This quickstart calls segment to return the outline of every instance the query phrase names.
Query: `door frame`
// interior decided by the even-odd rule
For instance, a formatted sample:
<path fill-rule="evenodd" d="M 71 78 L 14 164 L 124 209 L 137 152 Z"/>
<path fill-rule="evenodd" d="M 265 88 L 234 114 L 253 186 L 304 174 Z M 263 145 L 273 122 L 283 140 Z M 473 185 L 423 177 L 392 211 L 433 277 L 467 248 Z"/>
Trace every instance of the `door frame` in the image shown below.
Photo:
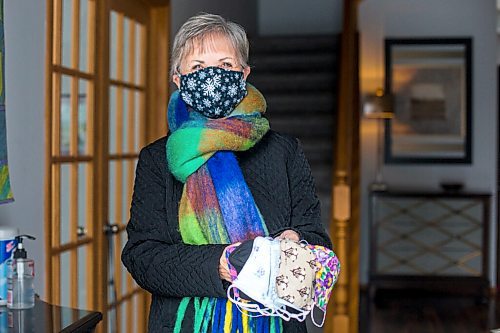
<path fill-rule="evenodd" d="M 101 332 L 107 330 L 108 294 L 107 290 L 108 276 L 108 242 L 103 229 L 108 224 L 109 208 L 108 196 L 109 190 L 109 121 L 110 57 L 110 17 L 112 9 L 131 10 L 146 5 L 147 9 L 142 12 L 147 22 L 146 63 L 146 126 L 144 142 L 148 143 L 166 134 L 166 112 L 168 93 L 168 70 L 170 6 L 170 0 L 90 0 L 73 0 L 72 4 L 81 1 L 92 1 L 95 15 L 93 34 L 89 34 L 87 47 L 93 44 L 93 52 L 88 54 L 88 61 L 93 63 L 93 73 L 88 77 L 93 77 L 92 102 L 92 123 L 86 136 L 93 138 L 89 146 L 90 157 L 88 162 L 92 171 L 92 186 L 87 186 L 87 201 L 91 200 L 89 223 L 89 236 L 68 245 L 58 246 L 61 254 L 66 249 L 86 244 L 88 251 L 87 257 L 92 257 L 93 265 L 87 264 L 88 291 L 87 308 L 102 312 L 104 325 L 100 325 Z M 56 89 L 60 90 L 61 66 L 61 21 L 62 11 L 58 11 L 60 17 L 54 17 L 54 6 L 61 6 L 62 0 L 46 0 L 45 98 L 45 212 L 45 253 L 46 257 L 45 290 L 46 299 L 49 303 L 60 304 L 60 296 L 56 290 L 60 284 L 60 269 L 69 269 L 60 266 L 60 261 L 54 254 L 55 237 L 59 235 L 58 223 L 54 223 L 58 218 L 58 213 L 53 210 L 53 203 L 61 198 L 56 196 L 60 191 L 60 186 L 53 174 L 54 156 L 53 146 L 60 145 L 57 126 L 53 116 L 61 102 L 54 99 L 58 94 Z M 76 269 L 72 264 L 70 274 L 75 275 Z M 59 38 L 54 38 L 54 33 L 59 34 Z M 59 69 L 59 74 L 53 74 Z"/>

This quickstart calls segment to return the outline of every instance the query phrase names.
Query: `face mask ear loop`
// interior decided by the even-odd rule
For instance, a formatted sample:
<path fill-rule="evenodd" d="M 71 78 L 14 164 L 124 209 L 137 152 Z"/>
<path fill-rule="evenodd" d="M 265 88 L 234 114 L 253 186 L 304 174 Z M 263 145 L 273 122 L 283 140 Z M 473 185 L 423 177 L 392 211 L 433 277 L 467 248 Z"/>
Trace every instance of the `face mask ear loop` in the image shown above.
<path fill-rule="evenodd" d="M 253 313 L 254 309 L 252 309 L 252 304 L 248 303 L 246 303 L 239 301 L 242 299 L 238 296 L 236 296 L 237 291 L 233 291 L 233 294 L 231 294 L 232 289 L 236 289 L 236 285 L 235 287 L 233 284 L 229 286 L 227 290 L 227 296 L 230 301 L 237 306 L 240 310 L 241 312 L 240 306 L 244 308 L 244 310 L 251 311 L 252 311 Z"/>
<path fill-rule="evenodd" d="M 274 315 L 274 311 L 272 309 L 268 308 L 262 308 L 259 307 L 255 310 L 262 316 L 272 316 Z"/>
<path fill-rule="evenodd" d="M 256 318 L 264 316 L 263 314 L 258 314 L 254 315 L 253 312 L 258 312 L 257 308 L 259 307 L 255 305 L 244 306 L 242 306 L 240 305 L 235 303 L 235 305 L 237 308 L 241 313 L 243 315 L 248 316 L 246 317 Z"/>
<path fill-rule="evenodd" d="M 294 314 L 287 311 L 282 308 L 279 308 L 277 311 L 279 316 L 283 319 L 287 321 L 288 321 L 291 319 L 295 319 L 301 322 L 303 322 L 306 318 L 310 311 L 305 310 L 301 310 L 298 314 Z"/>
<path fill-rule="evenodd" d="M 236 297 L 240 298 L 238 296 L 234 297 L 231 293 L 232 290 L 236 288 L 232 283 L 228 288 L 227 291 L 227 295 L 228 299 L 232 301 L 233 302 L 237 302 L 236 299 Z M 233 294 L 236 295 L 236 291 L 234 291 Z"/>
<path fill-rule="evenodd" d="M 271 309 L 266 308 L 262 309 L 259 305 L 250 303 L 242 302 L 238 300 L 231 294 L 231 290 L 236 289 L 236 286 L 232 285 L 231 284 L 228 288 L 227 293 L 228 298 L 238 309 L 241 313 L 249 317 L 253 317 L 253 318 L 272 315 L 272 310 L 270 315 L 267 311 Z M 243 310 L 248 312 L 244 314 Z M 253 313 L 259 313 L 255 315 Z"/>
<path fill-rule="evenodd" d="M 315 326 L 320 327 L 322 327 L 324 324 L 326 317 L 326 311 L 320 310 L 323 314 L 321 324 L 317 324 L 315 320 L 314 314 L 314 310 L 316 307 L 317 306 L 313 306 L 313 309 L 311 311 L 311 320 Z"/>
<path fill-rule="evenodd" d="M 303 310 L 303 311 L 295 315 L 293 315 L 294 318 L 301 322 L 302 322 L 306 319 L 307 315 L 311 312 L 309 311 Z"/>
<path fill-rule="evenodd" d="M 269 316 L 273 315 L 273 311 L 271 309 L 267 308 L 261 308 L 259 306 L 256 310 L 256 312 L 260 313 L 263 316 Z"/>
<path fill-rule="evenodd" d="M 291 317 L 289 313 L 284 310 L 280 308 L 278 310 L 277 308 L 277 313 L 280 317 L 286 321 L 290 321 Z"/>

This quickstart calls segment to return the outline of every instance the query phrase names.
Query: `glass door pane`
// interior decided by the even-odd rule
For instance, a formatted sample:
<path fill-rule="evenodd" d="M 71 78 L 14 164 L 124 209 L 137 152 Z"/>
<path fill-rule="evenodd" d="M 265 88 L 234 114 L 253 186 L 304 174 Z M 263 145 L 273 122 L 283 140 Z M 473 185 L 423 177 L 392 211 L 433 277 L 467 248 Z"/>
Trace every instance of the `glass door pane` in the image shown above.
<path fill-rule="evenodd" d="M 144 99 L 145 91 L 143 77 L 145 77 L 146 67 L 144 56 L 140 46 L 145 44 L 145 26 L 126 13 L 117 10 L 112 12 L 110 18 L 110 63 L 109 120 L 109 191 L 108 195 L 109 209 L 109 222 L 115 226 L 116 232 L 109 241 L 113 258 L 113 267 L 109 267 L 109 275 L 113 290 L 108 293 L 108 303 L 110 320 L 113 324 L 107 326 L 114 332 L 142 332 L 145 327 L 145 316 L 138 322 L 134 321 L 134 313 L 146 313 L 145 302 L 145 293 L 135 283 L 121 262 L 120 258 L 121 252 L 127 240 L 125 229 L 129 219 L 129 212 L 135 175 L 135 168 L 140 147 L 144 145 L 145 139 L 141 130 L 145 125 Z"/>
<path fill-rule="evenodd" d="M 94 283 L 90 278 L 89 269 L 94 266 L 93 256 L 89 255 L 94 243 L 91 232 L 93 224 L 92 217 L 93 200 L 91 190 L 94 186 L 93 179 L 93 141 L 94 85 L 93 60 L 94 54 L 95 0 L 49 0 L 53 30 L 51 38 L 52 62 L 49 68 L 50 87 L 52 87 L 49 111 L 50 144 L 49 169 L 50 188 L 49 193 L 50 210 L 49 219 L 50 226 L 49 259 L 51 289 L 49 299 L 52 303 L 75 308 L 80 307 L 90 309 L 92 305 L 92 296 L 90 291 Z"/>

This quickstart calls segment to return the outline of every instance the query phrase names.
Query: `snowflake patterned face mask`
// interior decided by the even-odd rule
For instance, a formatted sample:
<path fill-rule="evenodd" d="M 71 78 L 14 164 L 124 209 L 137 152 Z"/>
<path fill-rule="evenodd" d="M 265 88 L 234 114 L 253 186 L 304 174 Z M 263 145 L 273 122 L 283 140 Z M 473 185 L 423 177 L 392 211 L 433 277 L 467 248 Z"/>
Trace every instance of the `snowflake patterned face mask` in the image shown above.
<path fill-rule="evenodd" d="M 243 72 L 237 71 L 227 70 L 217 67 L 209 67 L 187 74 L 180 76 L 180 87 L 181 97 L 185 103 L 192 107 L 196 111 L 208 118 L 222 118 L 228 116 L 247 94 L 246 83 L 244 79 Z"/>

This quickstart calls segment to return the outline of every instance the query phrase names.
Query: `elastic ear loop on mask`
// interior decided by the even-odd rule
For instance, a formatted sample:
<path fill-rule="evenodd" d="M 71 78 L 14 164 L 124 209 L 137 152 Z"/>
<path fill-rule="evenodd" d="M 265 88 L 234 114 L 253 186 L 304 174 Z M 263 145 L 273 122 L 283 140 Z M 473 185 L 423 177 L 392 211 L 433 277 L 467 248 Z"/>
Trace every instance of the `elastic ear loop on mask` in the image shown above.
<path fill-rule="evenodd" d="M 276 316 L 275 311 L 269 308 L 265 308 L 263 309 L 261 308 L 257 305 L 252 304 L 252 309 L 253 307 L 255 311 L 250 311 L 252 312 L 256 312 L 260 314 L 253 315 L 255 314 L 250 314 L 249 310 L 245 308 L 248 305 L 244 305 L 243 310 L 240 306 L 241 303 L 237 303 L 239 304 L 235 304 L 239 311 L 244 315 L 248 317 L 255 318 L 266 316 Z M 246 313 L 242 311 L 244 311 L 245 309 Z"/>
<path fill-rule="evenodd" d="M 305 320 L 307 316 L 310 312 L 310 310 L 306 310 L 297 308 L 297 307 L 289 302 L 278 297 L 280 305 L 281 306 L 277 307 L 276 312 L 281 318 L 287 321 L 291 319 L 296 319 L 301 322 Z M 293 309 L 299 313 L 292 313 L 289 311 L 285 309 L 289 307 Z"/>
<path fill-rule="evenodd" d="M 301 309 L 299 313 L 296 314 L 288 312 L 290 311 L 285 310 L 280 307 L 280 308 L 277 309 L 277 312 L 280 317 L 285 320 L 288 321 L 293 318 L 301 322 L 303 322 L 306 318 L 310 311 L 302 310 Z"/>
<path fill-rule="evenodd" d="M 320 327 L 322 327 L 324 324 L 326 317 L 326 311 L 323 311 L 321 308 L 320 310 L 323 314 L 321 324 L 318 325 L 315 320 L 314 315 L 314 308 L 317 308 L 314 305 L 311 311 L 311 320 L 315 326 Z"/>
<path fill-rule="evenodd" d="M 265 316 L 273 316 L 277 315 L 286 321 L 288 321 L 293 318 L 301 322 L 305 320 L 310 311 L 302 310 L 297 314 L 290 313 L 282 308 L 287 306 L 283 305 L 275 310 L 267 307 L 263 308 L 256 304 L 248 303 L 239 301 L 232 295 L 231 290 L 236 289 L 236 286 L 232 285 L 228 286 L 227 294 L 228 298 L 238 309 L 243 315 L 254 318 Z M 259 314 L 250 314 L 255 312 Z M 324 318 L 323 321 L 324 324 Z"/>
<path fill-rule="evenodd" d="M 254 318 L 265 316 L 278 316 L 287 321 L 293 318 L 302 321 L 306 318 L 307 314 L 301 313 L 298 315 L 293 315 L 286 311 L 280 308 L 274 309 L 267 307 L 262 308 L 262 307 L 256 304 L 248 303 L 239 301 L 235 299 L 231 293 L 231 290 L 236 289 L 236 286 L 232 285 L 228 287 L 227 294 L 228 298 L 238 309 L 243 315 Z M 255 313 L 259 313 L 255 315 L 250 313 Z M 246 313 L 242 311 L 247 311 Z"/>
<path fill-rule="evenodd" d="M 271 314 L 272 313 L 272 309 L 266 308 L 262 309 L 259 305 L 252 303 L 248 303 L 239 301 L 231 294 L 231 290 L 235 289 L 237 288 L 233 284 L 228 287 L 227 292 L 228 299 L 235 304 L 235 305 L 241 313 L 249 317 L 250 317 L 254 318 L 271 315 L 265 310 L 271 310 Z M 255 315 L 251 314 L 248 312 L 252 312 L 252 313 L 256 312 L 259 314 Z M 247 313 L 244 313 L 243 310 L 247 311 Z"/>

